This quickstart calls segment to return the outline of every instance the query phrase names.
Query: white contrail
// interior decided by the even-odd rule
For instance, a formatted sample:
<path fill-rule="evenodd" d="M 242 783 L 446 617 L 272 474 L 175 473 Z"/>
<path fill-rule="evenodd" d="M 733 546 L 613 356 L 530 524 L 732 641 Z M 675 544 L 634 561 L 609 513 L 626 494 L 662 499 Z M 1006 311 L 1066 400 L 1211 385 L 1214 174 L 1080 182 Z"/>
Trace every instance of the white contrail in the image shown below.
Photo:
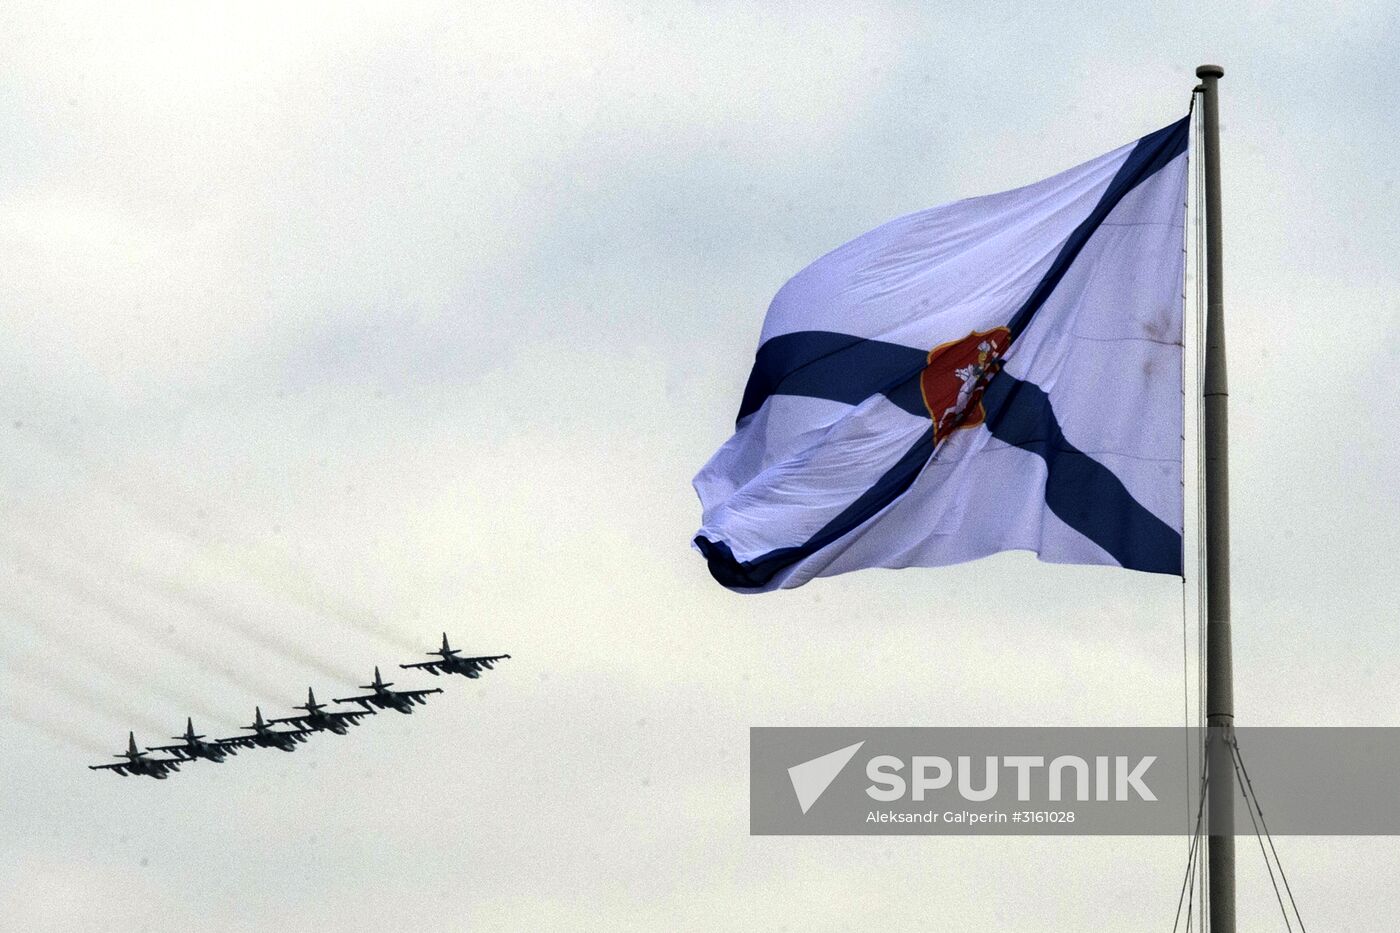
<path fill-rule="evenodd" d="M 225 609 L 209 597 L 194 591 L 178 581 L 143 572 L 142 586 L 184 603 L 198 611 L 208 620 L 233 631 L 268 651 L 299 663 L 328 677 L 352 684 L 356 677 L 354 673 L 338 667 L 317 656 L 291 641 L 263 630 L 256 625 Z M 128 567 L 134 574 L 140 572 Z"/>
<path fill-rule="evenodd" d="M 121 659 L 121 655 L 109 651 L 99 662 L 80 652 L 66 651 L 62 656 L 65 661 L 73 660 L 90 670 L 105 674 L 115 673 L 139 688 L 169 701 L 185 711 L 186 716 L 193 714 L 226 727 L 238 727 L 237 718 L 207 705 L 200 695 L 191 690 L 179 690 L 151 677 L 148 671 L 140 670 Z M 57 640 L 60 636 L 29 611 L 7 606 L 0 608 L 0 614 L 23 624 L 47 641 Z M 72 631 L 63 634 L 62 638 L 71 639 Z"/>
<path fill-rule="evenodd" d="M 77 750 L 95 755 L 106 755 L 111 754 L 98 740 L 75 729 L 69 724 L 42 714 L 37 714 L 15 708 L 12 703 L 1 716 L 6 719 L 23 724 L 65 745 Z"/>
<path fill-rule="evenodd" d="M 354 683 L 357 675 L 334 665 L 292 641 L 267 631 L 221 605 L 216 598 L 198 591 L 175 578 L 147 570 L 122 557 L 98 553 L 85 543 L 65 538 L 70 553 L 82 553 L 90 564 L 97 563 L 110 567 L 115 565 L 123 578 L 195 609 L 210 621 L 234 632 L 272 653 L 297 662 L 330 678 L 350 683 Z"/>
<path fill-rule="evenodd" d="M 25 549 L 15 556 L 16 562 L 32 575 L 42 578 L 75 599 L 104 613 L 108 618 L 151 640 L 188 661 L 207 673 L 215 674 L 253 697 L 274 697 L 285 693 L 285 684 L 278 684 L 246 670 L 234 671 L 222 656 L 204 651 L 172 637 L 163 629 L 130 613 L 126 608 L 67 572 L 63 571 Z"/>
<path fill-rule="evenodd" d="M 204 539 L 199 528 L 183 517 L 179 511 L 153 499 L 146 488 L 116 481 L 95 462 L 66 443 L 30 431 L 24 436 L 50 457 L 67 466 L 77 466 L 110 501 L 136 515 L 147 523 L 175 533 L 224 563 L 240 569 L 245 577 L 289 599 L 318 616 L 325 617 L 374 638 L 387 647 L 411 651 L 418 651 L 419 645 L 406 634 L 375 618 L 375 614 L 366 607 L 320 590 L 292 567 L 253 557 L 246 536 L 236 542 L 237 551 Z M 172 489 L 168 478 L 161 492 L 166 501 L 180 501 L 185 513 L 196 514 L 203 508 L 200 501 L 185 489 Z M 219 531 L 226 536 L 230 529 L 223 527 Z"/>
<path fill-rule="evenodd" d="M 11 676 L 17 676 L 35 685 L 60 694 L 86 708 L 91 712 L 127 729 L 132 729 L 134 724 L 145 730 L 158 733 L 163 732 L 168 726 L 145 711 L 133 705 L 126 699 L 82 681 L 56 666 L 46 665 L 42 673 L 15 669 L 12 664 L 6 673 Z"/>

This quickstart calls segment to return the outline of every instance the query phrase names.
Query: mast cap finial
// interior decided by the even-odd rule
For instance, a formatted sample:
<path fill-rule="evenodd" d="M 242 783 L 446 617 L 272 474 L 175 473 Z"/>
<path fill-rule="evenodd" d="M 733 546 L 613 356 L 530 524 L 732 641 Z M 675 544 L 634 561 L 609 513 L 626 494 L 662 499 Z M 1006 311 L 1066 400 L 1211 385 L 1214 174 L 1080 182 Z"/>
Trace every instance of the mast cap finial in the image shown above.
<path fill-rule="evenodd" d="M 1199 66 L 1196 70 L 1196 77 L 1204 79 L 1209 77 L 1220 78 L 1225 74 L 1222 66 L 1212 64 L 1206 64 Z"/>

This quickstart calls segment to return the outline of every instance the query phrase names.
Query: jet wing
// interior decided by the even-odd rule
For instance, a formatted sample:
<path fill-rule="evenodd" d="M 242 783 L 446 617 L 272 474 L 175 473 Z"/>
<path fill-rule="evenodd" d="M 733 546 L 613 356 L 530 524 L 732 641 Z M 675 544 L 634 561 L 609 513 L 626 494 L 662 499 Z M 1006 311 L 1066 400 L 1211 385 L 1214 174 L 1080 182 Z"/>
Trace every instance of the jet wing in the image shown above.
<path fill-rule="evenodd" d="M 267 720 L 268 724 L 282 723 L 295 724 L 305 722 L 309 723 L 311 721 L 309 717 L 304 715 L 279 718 L 272 718 Z"/>
<path fill-rule="evenodd" d="M 404 664 L 400 664 L 399 667 L 405 669 L 423 669 L 436 676 L 441 672 L 445 671 L 445 662 L 438 660 L 431 660 L 423 662 Z"/>
<path fill-rule="evenodd" d="M 345 698 L 335 698 L 333 702 L 340 703 L 358 703 L 368 711 L 372 709 L 371 702 L 380 699 L 377 694 L 368 694 L 355 697 Z"/>
<path fill-rule="evenodd" d="M 467 658 L 455 658 L 458 670 L 467 672 L 469 677 L 474 677 L 481 671 L 494 669 L 495 663 L 503 659 L 509 658 L 508 654 L 498 656 L 483 656 Z"/>
<path fill-rule="evenodd" d="M 238 736 L 219 739 L 212 743 L 224 748 L 255 748 L 254 736 Z"/>
<path fill-rule="evenodd" d="M 326 714 L 330 719 L 338 719 L 346 721 L 353 725 L 357 723 L 362 719 L 373 713 L 369 710 L 363 711 L 354 711 L 350 712 L 344 711 L 334 712 Z"/>
<path fill-rule="evenodd" d="M 191 754 L 188 746 L 182 743 L 177 745 L 146 747 L 148 752 L 166 752 L 172 755 L 174 760 L 182 762 L 196 760 L 195 756 Z M 211 744 L 220 744 L 216 742 Z M 148 762 L 153 760 L 147 759 Z"/>
<path fill-rule="evenodd" d="M 430 694 L 439 693 L 443 691 L 439 688 L 431 688 L 427 689 L 406 691 L 396 691 L 397 695 L 408 699 L 421 705 L 426 703 L 424 697 Z"/>
<path fill-rule="evenodd" d="M 99 770 L 110 769 L 116 771 L 119 775 L 126 776 L 130 767 L 128 762 L 119 762 L 117 763 L 87 766 L 93 770 Z"/>
<path fill-rule="evenodd" d="M 460 657 L 454 657 L 449 660 L 433 660 L 408 664 L 399 664 L 402 669 L 423 669 L 434 675 L 465 669 L 476 671 L 493 669 L 495 662 L 511 657 L 507 654 L 498 656 L 482 656 L 466 658 Z"/>

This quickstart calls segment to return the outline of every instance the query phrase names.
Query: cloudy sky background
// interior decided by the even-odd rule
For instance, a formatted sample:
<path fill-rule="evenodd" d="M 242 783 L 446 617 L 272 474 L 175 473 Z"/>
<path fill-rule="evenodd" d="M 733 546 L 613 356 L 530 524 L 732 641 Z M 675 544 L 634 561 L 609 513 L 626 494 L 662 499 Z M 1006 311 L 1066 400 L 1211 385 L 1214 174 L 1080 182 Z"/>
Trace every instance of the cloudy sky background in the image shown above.
<path fill-rule="evenodd" d="M 0 15 L 0 247 L 1 757 L 0 913 L 16 929 L 500 929 L 679 928 L 1102 930 L 1167 927 L 1185 860 L 1185 839 L 749 838 L 746 749 L 750 725 L 1180 724 L 1183 713 L 1181 581 L 1004 555 L 964 567 L 848 575 L 769 597 L 741 598 L 718 588 L 686 544 L 699 519 L 688 479 L 730 430 L 765 305 L 784 280 L 816 256 L 895 215 L 1045 177 L 1169 123 L 1186 111 L 1196 63 L 1221 62 L 1232 395 L 1237 711 L 1249 724 L 1400 724 L 1395 446 L 1400 439 L 1400 281 L 1394 4 L 1114 4 L 1111 12 L 1014 4 L 447 4 L 443 5 L 8 5 Z M 449 691 L 411 718 L 383 714 L 349 735 L 188 769 L 169 782 L 118 780 L 82 768 L 118 750 L 129 727 L 146 743 L 178 732 L 186 715 L 216 736 L 301 701 L 308 683 L 329 698 L 430 647 L 444 628 L 466 649 L 515 657 L 479 681 L 390 678 Z M 1280 839 L 1303 918 L 1318 929 L 1379 929 L 1400 919 L 1394 839 Z M 1262 861 L 1240 841 L 1241 929 L 1280 928 Z"/>

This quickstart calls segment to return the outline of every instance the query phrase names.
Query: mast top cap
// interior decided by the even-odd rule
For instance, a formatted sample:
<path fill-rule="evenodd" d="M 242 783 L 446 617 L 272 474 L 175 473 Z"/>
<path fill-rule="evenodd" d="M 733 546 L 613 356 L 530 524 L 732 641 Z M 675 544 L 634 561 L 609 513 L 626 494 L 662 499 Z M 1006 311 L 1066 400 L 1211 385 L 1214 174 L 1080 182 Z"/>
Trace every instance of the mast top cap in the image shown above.
<path fill-rule="evenodd" d="M 1196 70 L 1196 76 L 1203 79 L 1212 77 L 1217 79 L 1223 77 L 1224 73 L 1223 67 L 1211 64 L 1200 65 Z"/>

